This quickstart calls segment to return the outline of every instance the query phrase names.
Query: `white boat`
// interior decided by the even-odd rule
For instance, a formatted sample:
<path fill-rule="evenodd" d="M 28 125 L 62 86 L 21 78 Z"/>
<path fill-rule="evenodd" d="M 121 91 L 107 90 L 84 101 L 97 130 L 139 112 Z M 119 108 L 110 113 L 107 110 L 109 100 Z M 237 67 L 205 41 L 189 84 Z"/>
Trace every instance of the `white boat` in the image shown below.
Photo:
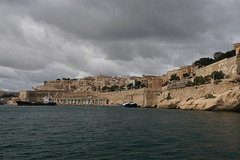
<path fill-rule="evenodd" d="M 138 107 L 136 103 L 134 102 L 126 102 L 121 105 L 124 107 L 133 108 Z"/>

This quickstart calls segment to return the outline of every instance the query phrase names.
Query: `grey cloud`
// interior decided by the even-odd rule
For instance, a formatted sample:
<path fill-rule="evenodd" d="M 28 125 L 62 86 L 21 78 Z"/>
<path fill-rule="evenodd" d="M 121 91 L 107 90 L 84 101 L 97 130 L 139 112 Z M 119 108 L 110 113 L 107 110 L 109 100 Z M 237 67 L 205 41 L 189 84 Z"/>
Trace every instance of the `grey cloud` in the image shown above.
<path fill-rule="evenodd" d="M 175 69 L 181 66 L 190 64 L 199 58 L 206 56 L 211 56 L 214 52 L 232 50 L 232 43 L 239 42 L 240 25 L 238 14 L 240 2 L 237 0 L 203 0 L 199 1 L 195 0 L 107 0 L 75 0 L 69 1 L 47 0 L 23 0 L 19 1 L 15 0 L 1 0 L 0 5 L 0 88 L 8 88 L 17 90 L 24 89 L 29 89 L 29 86 L 38 84 L 42 81 L 65 77 L 74 78 L 89 75 L 96 75 L 101 74 L 108 75 L 135 74 L 139 75 L 144 74 L 153 74 L 158 75 L 165 74 L 168 70 Z M 15 87 L 11 87 L 9 82 L 16 83 Z M 16 87 L 20 85 L 23 87 Z"/>

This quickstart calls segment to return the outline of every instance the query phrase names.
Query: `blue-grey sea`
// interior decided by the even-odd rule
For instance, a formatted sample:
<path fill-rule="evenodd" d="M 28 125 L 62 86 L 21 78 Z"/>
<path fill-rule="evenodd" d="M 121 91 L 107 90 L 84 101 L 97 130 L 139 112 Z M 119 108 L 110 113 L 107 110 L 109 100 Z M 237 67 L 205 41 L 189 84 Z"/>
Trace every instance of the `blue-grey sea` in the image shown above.
<path fill-rule="evenodd" d="M 199 159 L 203 160 L 207 159 L 216 160 L 226 159 L 227 160 L 233 159 L 240 160 L 240 112 L 234 112 L 190 111 L 135 108 L 109 107 L 93 107 L 56 106 L 52 107 L 28 106 L 0 106 L 0 159 L 6 160 L 51 159 L 56 160 L 67 159 L 100 159 L 104 160 L 111 159 L 121 159 L 125 160 L 129 159 L 164 159 L 168 160 L 183 159 Z"/>

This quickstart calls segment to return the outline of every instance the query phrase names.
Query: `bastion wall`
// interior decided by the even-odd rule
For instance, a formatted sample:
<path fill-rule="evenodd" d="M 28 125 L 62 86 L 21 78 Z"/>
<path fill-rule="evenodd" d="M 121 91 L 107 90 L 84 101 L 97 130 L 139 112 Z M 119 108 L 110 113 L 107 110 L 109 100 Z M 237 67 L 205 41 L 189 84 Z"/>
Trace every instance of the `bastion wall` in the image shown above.
<path fill-rule="evenodd" d="M 185 101 L 191 98 L 196 99 L 206 96 L 207 94 L 211 94 L 213 95 L 217 94 L 221 94 L 225 92 L 234 87 L 239 86 L 239 84 L 237 83 L 222 82 L 218 84 L 208 84 L 197 86 L 187 87 L 185 88 L 168 90 L 164 88 L 163 87 L 163 92 L 158 97 L 158 101 L 159 103 L 168 97 L 168 96 L 170 92 L 170 97 L 173 98 L 179 99 L 181 101 Z"/>
<path fill-rule="evenodd" d="M 139 106 L 144 107 L 153 107 L 157 105 L 158 101 L 157 102 L 157 97 L 160 95 L 161 89 L 142 88 L 144 89 L 139 89 L 126 91 L 112 92 L 107 92 L 103 93 L 99 92 L 83 92 L 75 93 L 71 92 L 43 91 L 21 91 L 19 97 L 22 101 L 26 101 L 35 102 L 43 101 L 43 97 L 49 94 L 50 95 L 54 97 L 57 104 L 62 105 L 84 105 L 88 104 L 99 105 L 114 105 L 118 104 L 119 105 L 125 102 L 129 102 L 132 101 L 138 104 Z"/>
<path fill-rule="evenodd" d="M 239 75 L 240 57 L 238 56 L 233 56 L 235 57 L 227 58 L 222 60 L 207 66 L 196 70 L 196 76 L 203 76 L 211 75 L 211 73 L 215 71 L 219 71 L 221 70 L 226 76 L 231 77 L 235 77 L 238 73 Z"/>

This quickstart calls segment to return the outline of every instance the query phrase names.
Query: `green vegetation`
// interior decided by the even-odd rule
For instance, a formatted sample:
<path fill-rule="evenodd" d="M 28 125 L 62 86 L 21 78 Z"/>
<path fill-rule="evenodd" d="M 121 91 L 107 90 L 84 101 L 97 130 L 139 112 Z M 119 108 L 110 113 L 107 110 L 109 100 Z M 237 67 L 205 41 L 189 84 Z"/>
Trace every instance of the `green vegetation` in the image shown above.
<path fill-rule="evenodd" d="M 139 89 L 141 86 L 141 82 L 139 81 L 138 80 L 135 84 L 135 89 Z"/>
<path fill-rule="evenodd" d="M 112 91 L 116 91 L 120 88 L 119 87 L 118 85 L 114 85 L 110 87 L 110 90 Z"/>
<path fill-rule="evenodd" d="M 131 83 L 127 85 L 127 89 L 129 90 L 132 89 L 133 85 L 133 83 Z"/>
<path fill-rule="evenodd" d="M 189 77 L 189 75 L 190 74 L 186 73 L 184 74 L 183 75 L 184 79 L 185 78 Z"/>
<path fill-rule="evenodd" d="M 174 75 L 171 75 L 170 81 L 176 80 L 179 81 L 180 79 L 178 75 L 176 74 L 172 74 Z"/>
<path fill-rule="evenodd" d="M 0 96 L 0 98 L 7 98 L 18 97 L 13 94 L 2 94 L 4 95 Z"/>
<path fill-rule="evenodd" d="M 190 81 L 188 81 L 186 85 L 187 87 L 194 86 L 194 82 Z"/>
<path fill-rule="evenodd" d="M 169 95 L 165 98 L 168 100 L 172 99 L 170 95 L 170 93 L 167 94 Z"/>
<path fill-rule="evenodd" d="M 145 88 L 146 86 L 143 82 L 141 85 L 141 88 Z"/>
<path fill-rule="evenodd" d="M 196 76 L 194 80 L 194 84 L 197 85 L 205 84 L 205 80 L 204 80 L 203 76 Z"/>
<path fill-rule="evenodd" d="M 206 57 L 208 58 L 204 57 L 206 58 L 201 58 L 198 60 L 194 62 L 194 65 L 198 66 L 199 68 L 204 67 L 211 64 L 226 58 L 230 58 L 236 55 L 235 52 L 235 50 L 231 50 L 233 51 L 228 51 L 225 53 L 218 52 L 214 53 L 213 57 L 214 57 L 214 59 L 212 58 Z"/>
<path fill-rule="evenodd" d="M 192 99 L 194 98 L 192 97 L 189 98 L 185 101 L 187 102 Z"/>
<path fill-rule="evenodd" d="M 168 96 L 160 101 L 163 102 L 164 100 L 168 100 L 172 99 L 170 95 L 170 93 L 168 93 Z"/>
<path fill-rule="evenodd" d="M 208 75 L 204 77 L 202 76 L 196 76 L 194 80 L 194 82 L 188 81 L 186 85 L 187 86 L 192 86 L 205 84 L 210 83 L 212 78 L 214 78 L 215 82 L 214 80 L 214 83 L 217 84 L 222 81 L 219 79 L 223 79 L 225 75 L 222 71 L 215 71 L 210 75 Z M 217 80 L 219 81 L 216 81 Z"/>
<path fill-rule="evenodd" d="M 62 80 L 70 80 L 70 78 L 64 78 L 66 77 L 62 78 Z"/>
<path fill-rule="evenodd" d="M 226 58 L 230 58 L 234 56 L 236 56 L 236 54 L 235 50 L 231 50 L 233 51 L 228 51 L 225 53 L 218 52 L 214 53 L 214 55 L 213 56 L 215 61 L 219 61 Z"/>
<path fill-rule="evenodd" d="M 211 64 L 215 62 L 214 59 L 207 57 L 209 58 L 202 58 L 194 62 L 194 65 L 198 66 L 200 68 Z"/>
<path fill-rule="evenodd" d="M 208 75 L 204 77 L 205 84 L 206 83 L 210 83 L 211 79 L 212 79 L 211 75 Z"/>
<path fill-rule="evenodd" d="M 110 88 L 106 86 L 105 85 L 102 89 L 103 92 L 110 90 Z"/>
<path fill-rule="evenodd" d="M 212 71 L 211 78 L 212 76 L 214 80 L 221 79 L 223 79 L 225 75 L 222 71 L 217 72 L 219 71 L 214 71 L 213 73 Z"/>
<path fill-rule="evenodd" d="M 207 99 L 213 99 L 217 97 L 212 95 L 212 94 L 208 94 L 204 96 L 206 100 Z"/>
<path fill-rule="evenodd" d="M 165 86 L 169 84 L 169 82 L 167 81 L 162 85 Z"/>

